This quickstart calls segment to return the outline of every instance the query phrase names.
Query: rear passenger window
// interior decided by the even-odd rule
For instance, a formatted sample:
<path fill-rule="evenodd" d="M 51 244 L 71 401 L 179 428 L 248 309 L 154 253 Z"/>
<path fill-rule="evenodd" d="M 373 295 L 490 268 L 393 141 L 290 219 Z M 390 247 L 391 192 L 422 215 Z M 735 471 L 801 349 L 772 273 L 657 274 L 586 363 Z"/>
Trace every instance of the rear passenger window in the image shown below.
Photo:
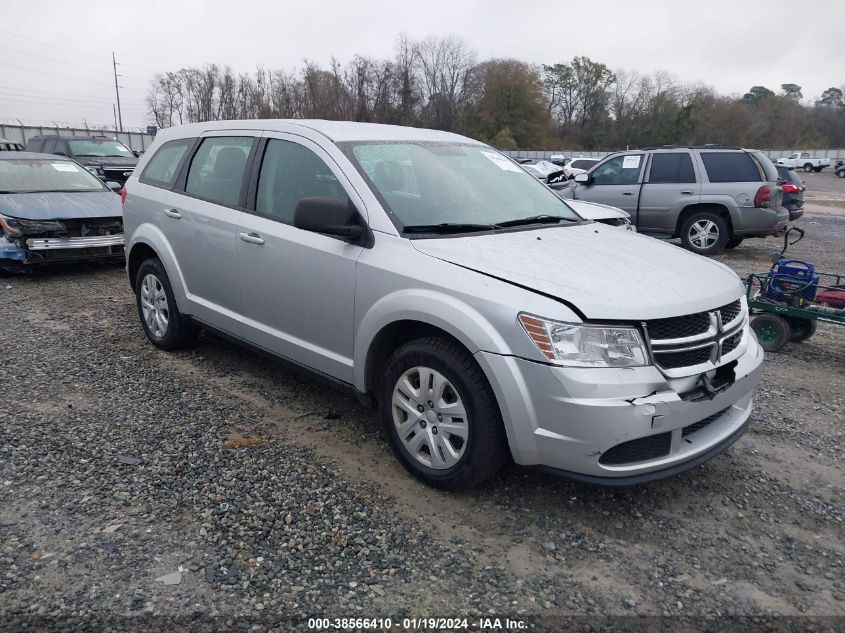
<path fill-rule="evenodd" d="M 706 169 L 710 182 L 751 182 L 760 181 L 764 178 L 755 162 L 744 152 L 738 151 L 736 152 L 702 152 L 701 157 Z"/>
<path fill-rule="evenodd" d="M 675 152 L 673 153 L 655 153 L 652 157 L 649 180 L 650 183 L 692 183 L 696 182 L 695 175 L 691 159 L 689 154 L 685 152 Z"/>
<path fill-rule="evenodd" d="M 274 139 L 270 139 L 267 144 L 259 176 L 256 203 L 256 212 L 273 216 L 287 223 L 292 223 L 296 206 L 302 198 L 319 197 L 329 197 L 338 199 L 348 205 L 349 198 L 341 184 L 323 160 L 308 148 L 293 142 Z"/>
<path fill-rule="evenodd" d="M 211 201 L 231 206 L 235 206 L 239 204 L 247 159 L 253 143 L 253 137 L 217 137 L 204 139 L 192 160 L 187 179 L 185 192 Z"/>
<path fill-rule="evenodd" d="M 167 142 L 151 157 L 139 179 L 143 183 L 163 187 L 171 187 L 177 176 L 182 160 L 195 139 L 183 139 Z"/>

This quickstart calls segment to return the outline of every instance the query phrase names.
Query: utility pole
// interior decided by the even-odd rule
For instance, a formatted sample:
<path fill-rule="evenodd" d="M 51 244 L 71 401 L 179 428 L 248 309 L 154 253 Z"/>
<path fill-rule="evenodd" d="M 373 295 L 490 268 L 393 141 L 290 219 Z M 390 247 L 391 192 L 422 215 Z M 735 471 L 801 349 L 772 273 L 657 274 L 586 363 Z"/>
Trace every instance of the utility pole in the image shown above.
<path fill-rule="evenodd" d="M 116 71 L 116 62 L 114 52 L 112 53 L 113 59 L 113 63 L 115 86 L 117 102 L 117 110 L 119 125 L 119 131 L 123 133 L 122 122 L 122 115 L 121 111 L 119 90 L 118 81 L 118 75 Z"/>
<path fill-rule="evenodd" d="M 115 106 L 113 103 L 113 108 L 114 124 L 116 132 L 118 131 L 117 111 Z"/>

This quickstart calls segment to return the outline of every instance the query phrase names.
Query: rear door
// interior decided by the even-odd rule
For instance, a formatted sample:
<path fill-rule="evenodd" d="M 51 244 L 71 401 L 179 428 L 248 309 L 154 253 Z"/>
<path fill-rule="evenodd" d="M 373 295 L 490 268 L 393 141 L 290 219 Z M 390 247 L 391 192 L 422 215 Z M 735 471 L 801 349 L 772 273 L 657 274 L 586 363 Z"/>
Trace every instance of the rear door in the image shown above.
<path fill-rule="evenodd" d="M 674 233 L 679 213 L 683 208 L 700 200 L 701 190 L 701 179 L 697 175 L 689 150 L 670 151 L 653 153 L 640 194 L 639 207 L 635 222 L 639 231 L 667 233 Z"/>
<path fill-rule="evenodd" d="M 251 211 L 241 216 L 237 245 L 246 338 L 261 347 L 347 383 L 352 383 L 353 331 L 356 267 L 362 248 L 337 238 L 293 227 L 294 212 L 300 200 L 306 198 L 329 197 L 353 203 L 365 218 L 363 202 L 332 158 L 316 143 L 296 135 L 268 132 L 265 147 L 260 152 L 260 164 Z"/>
<path fill-rule="evenodd" d="M 574 195 L 576 199 L 604 204 L 620 208 L 635 216 L 637 208 L 641 180 L 645 162 L 645 153 L 630 153 L 610 158 L 601 163 L 589 172 L 591 179 L 588 184 L 579 183 L 575 189 Z"/>
<path fill-rule="evenodd" d="M 159 221 L 174 251 L 184 279 L 190 314 L 202 321 L 232 334 L 240 334 L 241 297 L 236 258 L 237 229 L 245 202 L 248 171 L 258 140 L 252 131 L 211 131 L 202 136 L 191 159 L 184 166 L 175 190 L 166 197 Z"/>

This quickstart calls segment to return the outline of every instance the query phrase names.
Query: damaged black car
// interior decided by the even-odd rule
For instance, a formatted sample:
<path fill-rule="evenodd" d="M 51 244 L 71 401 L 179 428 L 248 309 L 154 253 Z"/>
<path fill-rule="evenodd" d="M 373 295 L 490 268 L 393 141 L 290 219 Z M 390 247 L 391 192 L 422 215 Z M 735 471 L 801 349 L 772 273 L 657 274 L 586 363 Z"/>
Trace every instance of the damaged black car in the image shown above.
<path fill-rule="evenodd" d="M 28 152 L 0 153 L 0 269 L 14 272 L 28 270 L 37 265 L 75 261 L 107 260 L 120 261 L 124 260 L 124 243 L 121 198 L 75 161 L 58 156 Z"/>

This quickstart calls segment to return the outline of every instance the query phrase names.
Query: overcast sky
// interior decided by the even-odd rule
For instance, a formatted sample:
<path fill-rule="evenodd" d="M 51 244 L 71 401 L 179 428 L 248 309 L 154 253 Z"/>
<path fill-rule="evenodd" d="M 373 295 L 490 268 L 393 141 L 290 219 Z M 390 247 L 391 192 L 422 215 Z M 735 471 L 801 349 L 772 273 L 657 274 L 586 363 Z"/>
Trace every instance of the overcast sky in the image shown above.
<path fill-rule="evenodd" d="M 578 2 L 559 0 L 424 0 L 417 2 L 398 0 L 225 0 L 90 0 L 80 1 L 10 0 L 0 3 L 0 122 L 67 123 L 111 124 L 114 98 L 111 52 L 115 51 L 119 65 L 124 126 L 139 127 L 150 122 L 143 103 L 150 77 L 156 72 L 213 62 L 249 72 L 260 64 L 272 69 L 297 67 L 305 57 L 325 64 L 333 55 L 343 62 L 356 54 L 391 57 L 397 35 L 403 32 L 416 39 L 431 35 L 461 35 L 477 52 L 480 58 L 511 57 L 534 63 L 561 63 L 581 54 L 612 67 L 643 72 L 666 70 L 683 81 L 708 83 L 721 92 L 741 94 L 758 83 L 778 91 L 781 83 L 801 84 L 805 99 L 814 99 L 827 87 L 845 85 L 845 1 L 818 0 L 808 3 L 780 0 L 712 0 L 696 3 L 673 0 Z"/>

